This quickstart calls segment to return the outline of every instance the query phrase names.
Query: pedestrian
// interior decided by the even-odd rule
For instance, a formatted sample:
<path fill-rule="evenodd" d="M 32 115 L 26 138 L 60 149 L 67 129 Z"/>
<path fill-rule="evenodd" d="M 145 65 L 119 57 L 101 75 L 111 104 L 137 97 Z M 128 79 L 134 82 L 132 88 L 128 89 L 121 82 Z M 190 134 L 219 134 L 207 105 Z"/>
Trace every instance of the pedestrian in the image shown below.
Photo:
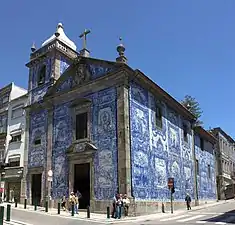
<path fill-rule="evenodd" d="M 74 192 L 71 192 L 69 199 L 70 207 L 71 211 L 73 207 L 74 210 L 75 208 L 75 197 Z"/>
<path fill-rule="evenodd" d="M 112 206 L 112 210 L 111 217 L 114 218 L 115 218 L 116 212 L 116 203 L 118 196 L 117 192 L 113 198 Z"/>
<path fill-rule="evenodd" d="M 187 192 L 185 199 L 186 204 L 187 208 L 187 210 L 191 210 L 191 198 L 189 194 Z"/>
<path fill-rule="evenodd" d="M 66 196 L 63 196 L 61 206 L 64 211 L 66 211 Z"/>
<path fill-rule="evenodd" d="M 123 200 L 123 204 L 125 216 L 127 217 L 128 215 L 129 208 L 130 202 L 129 197 L 128 199 L 127 194 L 125 194 Z"/>
<path fill-rule="evenodd" d="M 122 211 L 123 203 L 122 194 L 119 194 L 116 202 L 116 213 L 115 218 L 117 219 L 121 219 Z"/>
<path fill-rule="evenodd" d="M 77 192 L 75 195 L 75 200 L 74 205 L 75 213 L 78 214 L 79 204 L 79 198 Z"/>

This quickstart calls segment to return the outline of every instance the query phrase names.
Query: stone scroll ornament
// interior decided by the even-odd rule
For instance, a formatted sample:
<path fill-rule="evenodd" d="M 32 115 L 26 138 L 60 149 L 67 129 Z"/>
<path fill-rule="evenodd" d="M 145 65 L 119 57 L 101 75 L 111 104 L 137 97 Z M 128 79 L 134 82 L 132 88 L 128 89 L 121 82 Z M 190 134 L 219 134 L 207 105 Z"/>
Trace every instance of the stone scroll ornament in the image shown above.
<path fill-rule="evenodd" d="M 80 64 L 76 69 L 76 74 L 73 81 L 72 86 L 73 87 L 77 85 L 80 85 L 89 81 L 91 77 L 91 74 L 87 68 L 88 67 L 84 64 Z"/>

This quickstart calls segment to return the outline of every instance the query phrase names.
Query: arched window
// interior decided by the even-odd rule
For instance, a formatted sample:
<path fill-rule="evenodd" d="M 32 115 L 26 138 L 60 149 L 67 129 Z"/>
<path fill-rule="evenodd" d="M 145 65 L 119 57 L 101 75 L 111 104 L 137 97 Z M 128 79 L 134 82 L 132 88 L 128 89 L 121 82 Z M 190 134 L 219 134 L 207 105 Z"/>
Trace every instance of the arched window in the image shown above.
<path fill-rule="evenodd" d="M 38 75 L 38 85 L 41 85 L 45 83 L 46 73 L 46 65 L 43 65 L 40 69 Z"/>

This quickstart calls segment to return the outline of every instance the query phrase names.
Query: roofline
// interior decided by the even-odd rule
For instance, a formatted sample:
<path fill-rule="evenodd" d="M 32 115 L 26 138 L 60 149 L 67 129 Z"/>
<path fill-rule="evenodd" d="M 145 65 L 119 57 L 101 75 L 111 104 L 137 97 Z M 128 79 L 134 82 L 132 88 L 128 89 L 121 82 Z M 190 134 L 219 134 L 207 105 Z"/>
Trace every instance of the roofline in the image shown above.
<path fill-rule="evenodd" d="M 160 95 L 165 99 L 166 103 L 169 103 L 169 105 L 174 107 L 174 108 L 178 113 L 183 115 L 187 117 L 190 120 L 194 122 L 196 121 L 196 117 L 185 107 L 180 103 L 173 97 L 164 90 L 141 71 L 137 69 L 135 71 L 138 76 L 140 74 L 145 80 L 147 85 L 149 85 L 155 90 L 153 91 L 157 91 L 159 95 Z"/>
<path fill-rule="evenodd" d="M 217 140 L 217 138 L 208 131 L 206 130 L 201 126 L 196 126 L 194 129 L 195 133 L 199 134 L 200 136 L 204 138 L 208 141 L 209 141 L 214 144 L 216 144 Z"/>
<path fill-rule="evenodd" d="M 1 88 L 0 89 L 0 94 L 6 90 L 7 89 L 13 86 L 15 84 L 12 82 L 9 84 L 8 84 L 5 86 Z"/>
<path fill-rule="evenodd" d="M 27 89 L 24 88 L 17 85 L 14 85 L 14 87 L 20 88 L 22 90 L 27 92 Z"/>
<path fill-rule="evenodd" d="M 229 135 L 220 127 L 215 127 L 217 128 L 213 128 L 212 131 L 216 131 L 220 133 L 222 133 L 223 137 L 224 135 L 226 139 L 227 138 L 230 142 L 235 143 L 235 140 Z"/>

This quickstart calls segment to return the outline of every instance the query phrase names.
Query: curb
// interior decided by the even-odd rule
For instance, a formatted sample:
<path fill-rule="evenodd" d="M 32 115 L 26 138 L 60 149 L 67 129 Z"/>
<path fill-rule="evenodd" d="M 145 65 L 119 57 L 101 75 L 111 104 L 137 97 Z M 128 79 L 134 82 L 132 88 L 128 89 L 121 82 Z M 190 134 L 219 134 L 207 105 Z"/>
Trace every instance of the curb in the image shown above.
<path fill-rule="evenodd" d="M 57 216 L 72 219 L 76 219 L 82 221 L 87 221 L 103 223 L 109 224 L 129 222 L 139 222 L 149 220 L 159 219 L 171 215 L 179 215 L 183 213 L 188 212 L 190 212 L 186 210 L 178 209 L 179 210 L 175 210 L 173 214 L 169 212 L 164 213 L 158 212 L 158 213 L 140 216 L 134 217 L 125 218 L 120 220 L 112 220 L 105 218 L 86 218 L 72 217 L 72 218 L 68 215 L 60 215 L 48 212 L 49 213 L 44 213 L 50 216 Z M 200 206 L 196 206 L 189 211 L 191 212 L 201 210 L 207 208 L 225 204 L 228 203 L 235 202 L 234 200 L 230 200 L 224 201 L 219 202 L 211 203 L 207 204 L 203 204 Z M 12 225 L 33 225 L 26 223 L 12 220 L 11 222 L 4 221 L 5 224 Z M 32 212 L 43 213 L 43 209 L 41 208 L 40 210 L 40 207 L 37 211 L 29 210 L 28 208 L 27 212 Z M 13 208 L 16 210 L 24 210 L 26 209 L 18 208 Z"/>
<path fill-rule="evenodd" d="M 33 225 L 31 224 L 19 221 L 14 220 L 8 221 L 4 220 L 4 224 L 11 225 Z"/>

